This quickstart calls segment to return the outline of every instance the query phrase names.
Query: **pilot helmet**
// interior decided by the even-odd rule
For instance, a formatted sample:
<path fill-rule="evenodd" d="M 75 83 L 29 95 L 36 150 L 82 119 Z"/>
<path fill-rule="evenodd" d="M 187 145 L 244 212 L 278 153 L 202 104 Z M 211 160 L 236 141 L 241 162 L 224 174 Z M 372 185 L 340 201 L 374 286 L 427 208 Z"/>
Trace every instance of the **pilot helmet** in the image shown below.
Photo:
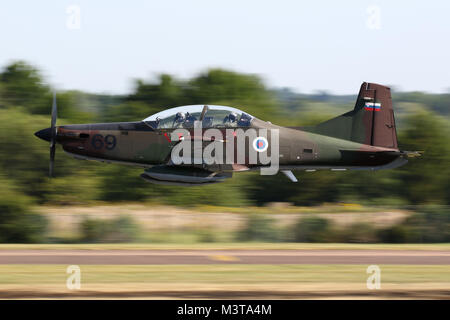
<path fill-rule="evenodd" d="M 228 117 L 230 123 L 231 122 L 236 122 L 238 117 L 238 116 L 235 112 L 231 112 Z"/>
<path fill-rule="evenodd" d="M 183 121 L 186 117 L 185 113 L 181 112 L 178 112 L 175 117 L 174 121 L 178 121 L 179 122 Z"/>

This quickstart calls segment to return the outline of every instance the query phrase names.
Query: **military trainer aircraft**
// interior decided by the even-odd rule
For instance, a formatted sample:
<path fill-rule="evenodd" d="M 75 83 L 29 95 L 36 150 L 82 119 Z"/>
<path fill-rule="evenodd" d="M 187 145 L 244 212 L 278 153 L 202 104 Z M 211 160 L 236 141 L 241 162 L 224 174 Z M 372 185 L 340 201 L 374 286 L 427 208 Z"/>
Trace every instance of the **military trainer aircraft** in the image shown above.
<path fill-rule="evenodd" d="M 419 156 L 418 152 L 402 151 L 398 149 L 397 137 L 390 88 L 377 84 L 364 82 L 361 86 L 354 109 L 342 115 L 312 127 L 283 127 L 261 120 L 235 108 L 223 106 L 207 105 L 195 105 L 178 107 L 162 111 L 138 122 L 100 123 L 56 126 L 57 111 L 55 95 L 53 101 L 51 127 L 35 132 L 37 137 L 50 142 L 50 176 L 53 175 L 56 142 L 61 144 L 64 151 L 75 158 L 119 163 L 143 167 L 145 171 L 140 176 L 151 183 L 174 185 L 204 185 L 220 182 L 231 177 L 233 172 L 261 169 L 269 165 L 259 160 L 251 163 L 249 153 L 252 148 L 258 152 L 276 154 L 278 167 L 292 182 L 298 182 L 292 170 L 314 171 L 319 170 L 374 170 L 395 168 L 405 164 L 408 157 Z M 273 143 L 273 135 L 255 137 L 244 151 L 243 161 L 238 161 L 234 155 L 231 162 L 223 163 L 212 163 L 202 159 L 188 163 L 175 163 L 171 157 L 173 149 L 179 144 L 187 139 L 200 143 L 201 148 L 211 143 L 227 145 L 236 142 L 236 133 L 262 129 L 270 130 L 277 129 L 277 153 L 267 147 Z M 209 129 L 216 129 L 226 135 L 220 139 L 201 134 Z M 187 134 L 173 134 L 180 129 L 187 130 Z M 200 127 L 200 135 L 193 132 Z M 233 133 L 228 136 L 225 131 Z"/>

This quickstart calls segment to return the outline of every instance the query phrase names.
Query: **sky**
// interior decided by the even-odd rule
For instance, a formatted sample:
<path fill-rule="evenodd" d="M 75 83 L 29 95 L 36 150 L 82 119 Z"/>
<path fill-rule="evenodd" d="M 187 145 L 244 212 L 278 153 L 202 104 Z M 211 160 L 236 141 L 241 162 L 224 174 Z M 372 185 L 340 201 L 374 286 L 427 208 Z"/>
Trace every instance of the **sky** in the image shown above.
<path fill-rule="evenodd" d="M 90 92 L 123 94 L 133 91 L 133 78 L 152 80 L 160 73 L 169 73 L 181 79 L 192 77 L 210 68 L 221 68 L 260 75 L 269 87 L 288 87 L 299 92 L 310 93 L 321 89 L 337 94 L 356 94 L 362 81 L 381 83 L 403 91 L 448 92 L 450 87 L 450 1 L 364 1 L 310 1 L 196 0 L 126 1 L 74 0 L 4 1 L 0 1 L 0 68 L 15 60 L 25 60 L 41 70 L 49 83 L 58 89 L 77 89 Z"/>

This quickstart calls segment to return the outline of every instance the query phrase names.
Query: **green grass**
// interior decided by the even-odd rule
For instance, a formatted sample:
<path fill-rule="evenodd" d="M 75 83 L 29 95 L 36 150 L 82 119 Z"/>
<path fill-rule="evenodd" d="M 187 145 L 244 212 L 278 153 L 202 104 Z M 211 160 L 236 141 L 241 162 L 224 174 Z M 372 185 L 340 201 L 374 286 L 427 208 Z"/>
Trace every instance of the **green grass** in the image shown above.
<path fill-rule="evenodd" d="M 366 265 L 234 265 L 149 265 L 145 266 L 137 265 L 80 265 L 82 284 L 109 284 L 132 283 L 143 284 L 160 283 L 187 284 L 191 283 L 224 285 L 231 284 L 272 284 L 280 286 L 290 284 L 337 283 L 348 283 L 365 284 L 367 278 Z M 65 285 L 67 277 L 66 271 L 67 265 L 0 265 L 0 285 L 24 284 L 31 285 L 41 284 L 46 285 L 58 284 Z M 444 287 L 450 288 L 450 270 L 448 266 L 430 265 L 419 266 L 391 265 L 380 265 L 382 282 L 394 284 L 423 283 L 440 283 Z"/>
<path fill-rule="evenodd" d="M 450 243 L 434 244 L 355 244 L 339 243 L 335 244 L 329 243 L 268 243 L 252 242 L 230 243 L 222 243 L 214 242 L 212 243 L 137 243 L 115 244 L 0 244 L 0 250 L 36 249 L 37 250 L 66 250 L 74 249 L 91 250 L 160 250 L 173 249 L 196 250 L 205 250 L 224 249 L 243 250 L 258 249 L 265 250 L 276 249 L 293 250 L 297 249 L 308 250 L 320 249 L 339 250 L 438 250 L 450 250 Z"/>

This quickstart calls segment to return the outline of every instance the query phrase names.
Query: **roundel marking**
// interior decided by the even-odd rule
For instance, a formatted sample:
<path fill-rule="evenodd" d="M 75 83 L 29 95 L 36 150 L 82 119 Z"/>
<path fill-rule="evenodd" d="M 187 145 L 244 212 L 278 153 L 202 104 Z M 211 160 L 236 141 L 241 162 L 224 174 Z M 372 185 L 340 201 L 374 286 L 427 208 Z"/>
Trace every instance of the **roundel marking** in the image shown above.
<path fill-rule="evenodd" d="M 255 151 L 259 152 L 263 152 L 267 150 L 268 146 L 268 142 L 266 138 L 264 137 L 258 137 L 253 140 L 253 147 Z"/>

